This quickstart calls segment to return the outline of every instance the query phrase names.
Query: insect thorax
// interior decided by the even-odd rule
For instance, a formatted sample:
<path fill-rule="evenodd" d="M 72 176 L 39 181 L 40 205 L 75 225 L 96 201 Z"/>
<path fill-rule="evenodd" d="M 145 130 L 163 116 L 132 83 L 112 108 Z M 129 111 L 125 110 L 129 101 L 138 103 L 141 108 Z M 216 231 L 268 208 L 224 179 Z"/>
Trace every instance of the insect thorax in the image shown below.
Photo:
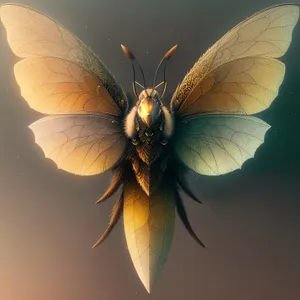
<path fill-rule="evenodd" d="M 138 157 L 148 165 L 152 165 L 162 153 L 168 142 L 172 133 L 173 126 L 173 122 L 171 114 L 165 106 L 161 106 L 161 112 L 159 116 L 155 119 L 153 123 L 149 126 L 143 121 L 137 111 L 138 107 L 136 105 L 130 112 L 127 117 L 125 123 L 125 128 L 127 135 L 131 140 L 135 147 Z"/>

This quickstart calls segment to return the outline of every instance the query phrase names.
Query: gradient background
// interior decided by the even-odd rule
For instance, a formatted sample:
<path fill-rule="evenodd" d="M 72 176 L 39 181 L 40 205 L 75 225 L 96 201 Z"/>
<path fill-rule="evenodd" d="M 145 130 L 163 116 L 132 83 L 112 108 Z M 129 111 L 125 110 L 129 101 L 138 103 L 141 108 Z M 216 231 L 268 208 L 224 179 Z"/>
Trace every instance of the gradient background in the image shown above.
<path fill-rule="evenodd" d="M 21 98 L 13 76 L 13 65 L 16 60 L 8 47 L 2 26 L 0 32 L 0 263 L 0 300 L 80 300 L 93 299 L 110 300 L 129 299 L 216 300 L 220 299 L 241 300 L 293 300 L 299 299 L 300 289 L 300 157 L 300 24 L 297 25 L 291 47 L 283 60 L 287 67 L 287 74 L 279 96 L 268 111 L 260 116 L 272 125 L 265 143 L 257 152 L 255 158 L 245 164 L 242 171 L 216 178 L 191 175 L 191 184 L 205 204 L 201 206 L 186 198 L 186 205 L 195 230 L 207 246 L 206 250 L 201 249 L 190 237 L 178 220 L 172 249 L 164 272 L 150 296 L 145 291 L 136 274 L 127 251 L 121 222 L 103 245 L 96 249 L 90 248 L 106 227 L 115 198 L 96 207 L 94 203 L 109 184 L 110 174 L 91 177 L 79 177 L 57 170 L 52 162 L 45 159 L 40 149 L 34 144 L 32 135 L 27 126 L 41 116 L 30 109 Z M 169 91 L 173 90 L 197 58 L 230 28 L 252 14 L 279 1 L 259 0 L 194 1 L 190 0 L 159 1 L 89 0 L 33 0 L 21 2 L 44 12 L 63 24 L 87 43 L 101 58 L 126 90 L 131 92 L 131 66 L 119 47 L 122 42 L 129 47 L 139 59 L 144 68 L 147 77 L 151 79 L 160 57 L 177 42 L 179 47 L 168 68 Z"/>

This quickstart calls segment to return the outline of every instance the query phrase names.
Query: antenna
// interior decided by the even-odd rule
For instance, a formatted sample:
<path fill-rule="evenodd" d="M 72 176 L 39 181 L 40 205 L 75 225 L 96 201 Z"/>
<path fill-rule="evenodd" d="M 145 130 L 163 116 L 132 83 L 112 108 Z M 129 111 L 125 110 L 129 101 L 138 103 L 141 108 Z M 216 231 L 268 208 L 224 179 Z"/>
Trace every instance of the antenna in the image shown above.
<path fill-rule="evenodd" d="M 140 82 L 135 81 L 136 84 L 142 88 L 145 89 L 145 87 L 139 83 Z"/>
<path fill-rule="evenodd" d="M 163 84 L 164 84 L 164 81 L 162 81 L 162 82 L 155 86 L 154 89 L 156 89 Z"/>
<path fill-rule="evenodd" d="M 146 82 L 144 73 L 139 63 L 136 59 L 135 57 L 129 49 L 125 46 L 121 44 L 121 47 L 126 56 L 130 59 L 132 65 L 133 71 L 133 89 L 136 96 L 138 98 L 137 92 L 136 89 L 136 84 L 144 88 L 146 87 Z M 135 67 L 134 63 L 136 63 L 140 70 L 143 78 L 143 82 L 144 86 L 135 81 L 136 77 Z"/>
<path fill-rule="evenodd" d="M 155 87 L 157 78 L 158 72 L 159 71 L 161 66 L 162 66 L 163 62 L 168 61 L 173 54 L 176 50 L 178 45 L 175 45 L 167 52 L 161 60 L 155 72 L 153 83 L 153 87 Z M 163 94 L 164 95 L 166 88 L 166 81 L 165 79 L 166 75 L 166 70 L 167 64 L 166 62 L 164 69 L 164 76 L 163 81 L 164 85 Z"/>

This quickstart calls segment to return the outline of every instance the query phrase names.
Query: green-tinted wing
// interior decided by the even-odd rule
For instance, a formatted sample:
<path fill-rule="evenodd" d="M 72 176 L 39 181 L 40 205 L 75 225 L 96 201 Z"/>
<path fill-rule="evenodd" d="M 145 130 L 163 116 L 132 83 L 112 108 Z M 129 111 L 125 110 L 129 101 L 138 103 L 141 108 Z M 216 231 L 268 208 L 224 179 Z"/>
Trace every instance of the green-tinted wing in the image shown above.
<path fill-rule="evenodd" d="M 18 56 L 22 58 L 27 58 L 40 56 L 45 57 L 56 57 L 76 63 L 81 67 L 95 75 L 106 89 L 113 99 L 123 112 L 127 109 L 127 104 L 126 97 L 121 88 L 116 82 L 113 76 L 106 68 L 97 56 L 79 39 L 58 23 L 47 16 L 35 10 L 25 6 L 17 4 L 5 4 L 0 7 L 0 16 L 6 30 L 8 42 L 13 52 Z"/>
<path fill-rule="evenodd" d="M 299 6 L 291 4 L 284 4 L 268 8 L 247 19 L 236 26 L 210 48 L 195 64 L 175 91 L 171 101 L 171 110 L 181 116 L 206 112 L 223 113 L 255 113 L 268 107 L 277 94 L 278 89 L 284 76 L 284 68 L 282 63 L 278 63 L 275 59 L 285 54 L 291 42 L 293 30 L 299 18 Z"/>
<path fill-rule="evenodd" d="M 264 141 L 264 137 L 270 126 L 258 118 L 247 116 L 211 115 L 203 115 L 187 121 L 182 121 L 178 123 L 176 128 L 178 129 L 173 141 L 174 150 L 179 160 L 191 169 L 200 174 L 207 175 L 221 175 L 235 170 L 241 168 L 245 161 L 253 157 L 257 149 Z"/>
<path fill-rule="evenodd" d="M 122 157 L 126 148 L 127 137 L 126 138 L 121 124 L 109 118 L 98 115 L 89 115 L 66 115 L 45 117 L 30 125 L 30 128 L 34 134 L 36 143 L 41 147 L 46 157 L 52 159 L 59 168 L 71 173 L 81 175 L 92 175 L 101 173 L 113 167 Z"/>

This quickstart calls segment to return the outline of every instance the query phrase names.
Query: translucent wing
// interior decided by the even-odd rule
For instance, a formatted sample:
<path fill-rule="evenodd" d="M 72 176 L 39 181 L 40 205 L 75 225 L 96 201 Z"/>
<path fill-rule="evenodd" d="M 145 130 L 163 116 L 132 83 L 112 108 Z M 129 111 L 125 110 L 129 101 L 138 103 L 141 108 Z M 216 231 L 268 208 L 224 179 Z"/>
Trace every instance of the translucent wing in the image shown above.
<path fill-rule="evenodd" d="M 188 121 L 183 121 L 177 126 L 178 130 L 177 134 L 174 138 L 173 143 L 174 150 L 179 160 L 183 162 L 189 168 L 200 174 L 207 175 L 221 175 L 239 169 L 246 160 L 253 157 L 257 149 L 264 141 L 264 137 L 267 131 L 270 127 L 268 124 L 257 118 L 248 116 L 210 115 L 202 115 Z"/>
<path fill-rule="evenodd" d="M 149 293 L 153 285 L 163 269 L 169 254 L 173 236 L 175 221 L 175 202 L 174 198 L 175 190 L 167 186 L 164 182 L 151 196 L 147 196 L 134 178 L 124 185 L 124 227 L 128 249 L 135 268 L 140 279 Z"/>
<path fill-rule="evenodd" d="M 101 173 L 107 170 L 116 164 L 121 159 L 126 147 L 126 138 L 123 131 L 122 125 L 111 119 L 100 115 L 63 115 L 59 116 L 52 116 L 43 118 L 29 126 L 34 134 L 36 143 L 41 147 L 46 157 L 52 159 L 59 168 L 71 173 L 82 175 L 92 175 Z"/>
<path fill-rule="evenodd" d="M 0 12 L 1 20 L 6 29 L 8 42 L 13 52 L 19 57 L 26 58 L 41 56 L 46 57 L 55 57 L 71 61 L 77 64 L 89 72 L 93 73 L 97 77 L 120 108 L 121 110 L 125 111 L 127 107 L 127 102 L 124 93 L 111 74 L 99 59 L 84 43 L 58 23 L 51 19 L 47 16 L 37 11 L 25 6 L 16 4 L 5 4 L 0 7 Z"/>
<path fill-rule="evenodd" d="M 249 57 L 232 61 L 218 67 L 209 73 L 203 80 L 198 83 L 180 106 L 177 113 L 181 115 L 189 115 L 203 113 L 212 113 L 249 114 L 253 114 L 262 111 L 269 107 L 273 100 L 277 97 L 279 88 L 283 80 L 285 72 L 285 65 L 281 62 L 275 59 L 255 57 Z"/>
<path fill-rule="evenodd" d="M 111 97 L 111 96 L 103 86 L 96 76 L 82 68 L 76 64 L 69 61 L 58 58 L 44 57 L 32 58 L 22 60 L 15 65 L 15 73 L 16 79 L 21 89 L 21 94 L 32 108 L 42 113 L 49 114 L 76 113 L 105 113 L 117 116 L 121 114 L 121 110 Z"/>
<path fill-rule="evenodd" d="M 175 91 L 171 101 L 171 108 L 179 115 L 186 115 L 191 113 L 190 103 L 194 103 L 195 111 L 192 113 L 209 112 L 236 113 L 252 113 L 264 108 L 265 104 L 259 108 L 256 100 L 253 105 L 251 100 L 245 100 L 245 96 L 252 99 L 254 94 L 258 100 L 264 97 L 264 92 L 268 93 L 268 87 L 272 86 L 275 98 L 284 74 L 284 68 L 275 62 L 273 58 L 278 58 L 285 54 L 291 42 L 293 30 L 299 18 L 299 6 L 291 4 L 283 4 L 266 9 L 256 14 L 237 25 L 208 50 L 195 64 Z M 255 75 L 252 81 L 246 80 L 246 88 L 245 83 L 242 78 L 236 77 L 238 73 L 236 69 L 242 68 L 242 76 L 249 75 L 253 72 L 257 73 L 259 69 L 265 74 L 269 73 L 271 66 L 276 69 L 275 76 L 270 77 L 270 82 L 266 85 L 260 81 L 264 78 L 258 74 Z M 219 80 L 229 69 L 235 77 L 235 84 L 230 86 L 224 87 L 223 82 Z M 213 101 L 205 100 L 206 92 L 216 91 L 218 91 L 218 97 L 215 96 Z M 269 95 L 261 101 L 269 103 L 274 99 Z M 251 101 L 244 110 L 245 101 Z M 252 64 L 252 66 L 248 72 L 246 67 Z M 230 90 L 229 97 L 227 95 L 228 88 Z M 224 101 L 224 95 L 229 99 Z M 264 60 L 258 59 L 260 57 L 266 58 Z M 261 91 L 253 92 L 257 88 Z M 252 87 L 252 91 L 249 96 L 249 91 Z M 250 58 L 247 60 L 242 60 L 245 58 Z M 239 109 L 235 108 L 240 105 Z"/>

